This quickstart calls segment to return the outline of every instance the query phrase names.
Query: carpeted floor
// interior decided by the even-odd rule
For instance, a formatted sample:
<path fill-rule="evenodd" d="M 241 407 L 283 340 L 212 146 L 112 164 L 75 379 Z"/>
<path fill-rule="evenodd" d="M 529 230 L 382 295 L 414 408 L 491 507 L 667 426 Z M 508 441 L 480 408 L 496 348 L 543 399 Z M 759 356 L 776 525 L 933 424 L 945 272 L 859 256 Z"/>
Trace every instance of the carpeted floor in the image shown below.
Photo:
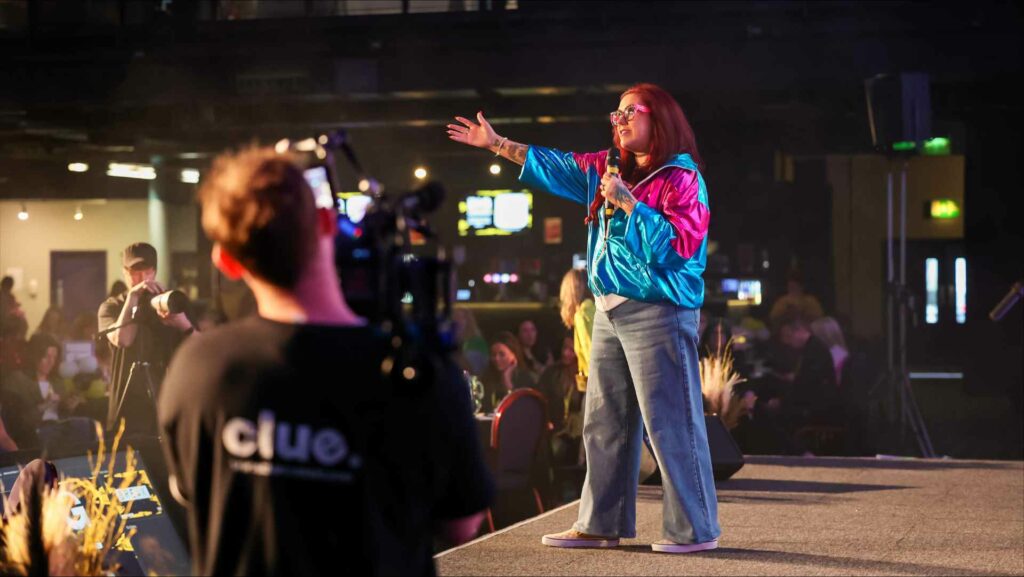
<path fill-rule="evenodd" d="M 565 550 L 541 546 L 541 535 L 568 529 L 576 519 L 578 504 L 574 503 L 437 555 L 436 564 L 440 575 L 1024 575 L 1024 462 L 774 457 L 748 457 L 747 465 L 730 480 L 718 483 L 722 535 L 719 550 L 687 555 L 668 555 L 651 552 L 648 544 L 661 538 L 661 487 L 641 487 L 638 505 L 638 539 L 626 540 L 615 550 Z"/>

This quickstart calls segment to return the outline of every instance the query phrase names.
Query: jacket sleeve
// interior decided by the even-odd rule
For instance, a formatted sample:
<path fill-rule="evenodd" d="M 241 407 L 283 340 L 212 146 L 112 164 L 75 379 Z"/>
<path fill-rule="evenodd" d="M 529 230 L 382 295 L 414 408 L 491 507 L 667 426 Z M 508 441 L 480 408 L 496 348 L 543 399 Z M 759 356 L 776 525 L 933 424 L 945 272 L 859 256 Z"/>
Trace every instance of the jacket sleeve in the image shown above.
<path fill-rule="evenodd" d="M 582 204 L 587 204 L 589 191 L 588 172 L 592 169 L 597 170 L 603 163 L 603 157 L 607 155 L 606 151 L 582 154 L 567 152 L 536 146 L 530 146 L 519 179 L 529 186 L 539 188 L 557 196 Z"/>
<path fill-rule="evenodd" d="M 670 181 L 659 211 L 641 202 L 637 203 L 628 220 L 625 235 L 625 244 L 632 254 L 648 265 L 664 266 L 688 260 L 697 253 L 707 234 L 711 214 L 705 201 L 701 197 L 701 185 L 696 173 L 686 169 L 681 176 Z"/>

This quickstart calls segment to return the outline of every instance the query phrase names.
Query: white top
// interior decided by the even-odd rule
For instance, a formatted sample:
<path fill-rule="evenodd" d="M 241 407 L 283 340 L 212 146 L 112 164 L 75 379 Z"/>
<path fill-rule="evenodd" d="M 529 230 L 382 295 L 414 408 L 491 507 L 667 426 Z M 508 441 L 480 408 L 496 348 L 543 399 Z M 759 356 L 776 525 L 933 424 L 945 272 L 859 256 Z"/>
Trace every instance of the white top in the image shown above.
<path fill-rule="evenodd" d="M 60 419 L 56 408 L 51 407 L 45 410 L 42 416 L 42 421 L 55 421 Z M 40 393 L 44 400 L 47 400 L 51 394 L 52 388 L 49 382 L 44 380 L 39 382 Z"/>
<path fill-rule="evenodd" d="M 616 294 L 608 294 L 606 295 L 595 295 L 595 304 L 597 309 L 603 312 L 607 312 L 615 308 L 630 299 Z"/>
<path fill-rule="evenodd" d="M 846 349 L 838 345 L 835 345 L 829 348 L 833 360 L 834 368 L 836 373 L 837 385 L 841 385 L 842 368 L 848 356 L 848 353 Z"/>

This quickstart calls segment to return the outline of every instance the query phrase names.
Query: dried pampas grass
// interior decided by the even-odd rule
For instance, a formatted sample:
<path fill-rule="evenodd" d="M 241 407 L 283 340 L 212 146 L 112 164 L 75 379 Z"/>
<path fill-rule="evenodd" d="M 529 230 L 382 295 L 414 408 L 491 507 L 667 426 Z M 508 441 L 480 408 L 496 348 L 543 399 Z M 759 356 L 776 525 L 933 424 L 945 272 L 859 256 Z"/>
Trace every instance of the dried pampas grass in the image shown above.
<path fill-rule="evenodd" d="M 92 473 L 90 479 L 61 478 L 56 488 L 47 487 L 41 482 L 28 484 L 20 497 L 21 507 L 7 515 L 0 529 L 0 575 L 62 575 L 95 576 L 115 574 L 118 568 L 107 563 L 111 548 L 128 542 L 135 530 L 126 532 L 126 517 L 130 513 L 131 501 L 123 508 L 116 497 L 116 491 L 130 486 L 136 481 L 136 457 L 132 448 L 127 446 L 125 468 L 117 485 L 114 472 L 118 446 L 125 427 L 122 421 L 109 453 L 103 483 L 99 478 L 104 464 L 105 452 L 102 431 L 97 423 L 99 443 L 97 455 L 88 454 Z M 70 519 L 81 519 L 83 515 L 89 520 L 84 528 L 76 534 L 71 530 Z M 9 511 L 9 501 L 4 498 L 4 511 Z"/>
<path fill-rule="evenodd" d="M 718 353 L 712 352 L 700 361 L 701 388 L 705 400 L 707 412 L 718 415 L 729 430 L 736 427 L 740 419 L 747 411 L 747 405 L 734 395 L 733 389 L 735 385 L 745 381 L 733 368 L 732 339 Z"/>

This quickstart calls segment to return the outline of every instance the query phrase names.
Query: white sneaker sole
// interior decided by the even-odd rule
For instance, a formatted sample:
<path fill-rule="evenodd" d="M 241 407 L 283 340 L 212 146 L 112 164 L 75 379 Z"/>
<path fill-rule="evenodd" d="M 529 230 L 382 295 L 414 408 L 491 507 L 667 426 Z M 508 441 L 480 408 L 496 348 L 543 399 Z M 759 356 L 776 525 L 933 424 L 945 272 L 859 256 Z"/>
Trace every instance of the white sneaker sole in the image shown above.
<path fill-rule="evenodd" d="M 656 543 L 651 545 L 653 551 L 665 553 L 689 553 L 716 549 L 718 546 L 718 539 L 704 543 L 688 544 L 660 544 Z"/>
<path fill-rule="evenodd" d="M 552 538 L 548 536 L 542 536 L 542 544 L 546 546 L 562 548 L 613 548 L 619 546 L 619 539 L 564 539 Z"/>

